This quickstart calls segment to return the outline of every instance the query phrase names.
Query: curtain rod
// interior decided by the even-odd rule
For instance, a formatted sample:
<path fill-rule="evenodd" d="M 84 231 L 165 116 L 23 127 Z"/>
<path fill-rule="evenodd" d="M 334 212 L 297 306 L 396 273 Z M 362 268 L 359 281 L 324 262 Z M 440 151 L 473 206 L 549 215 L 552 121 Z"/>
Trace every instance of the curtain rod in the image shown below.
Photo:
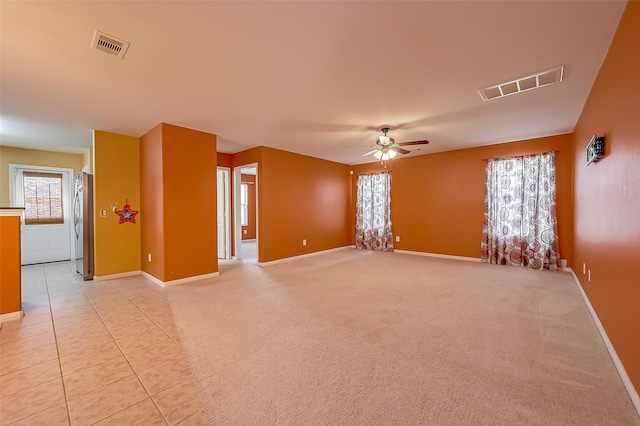
<path fill-rule="evenodd" d="M 358 173 L 356 174 L 357 176 L 364 175 L 378 174 L 383 173 L 391 173 L 391 170 L 384 170 L 382 171 L 378 171 L 362 173 Z"/>
<path fill-rule="evenodd" d="M 498 159 L 513 158 L 521 157 L 534 156 L 540 154 L 542 154 L 552 152 L 556 153 L 560 151 L 558 150 L 551 150 L 553 151 L 548 151 L 535 154 L 519 155 L 503 157 L 487 158 L 483 158 L 482 160 L 483 162 L 487 162 L 490 160 Z"/>

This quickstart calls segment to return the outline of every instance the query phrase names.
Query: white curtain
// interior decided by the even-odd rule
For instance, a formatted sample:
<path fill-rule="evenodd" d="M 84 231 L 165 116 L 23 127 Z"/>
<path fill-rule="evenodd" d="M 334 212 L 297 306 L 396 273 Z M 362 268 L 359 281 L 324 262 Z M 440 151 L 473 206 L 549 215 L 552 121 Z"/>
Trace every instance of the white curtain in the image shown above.
<path fill-rule="evenodd" d="M 393 237 L 391 219 L 390 197 L 391 179 L 391 172 L 381 172 L 383 173 L 364 174 L 358 176 L 357 187 L 356 236 L 356 247 L 360 249 L 388 251 L 393 251 Z"/>
<path fill-rule="evenodd" d="M 487 160 L 487 178 L 485 194 L 485 214 L 483 227 L 482 260 L 494 264 L 520 265 L 535 269 L 558 269 L 558 246 L 556 208 L 555 152 L 534 155 Z"/>

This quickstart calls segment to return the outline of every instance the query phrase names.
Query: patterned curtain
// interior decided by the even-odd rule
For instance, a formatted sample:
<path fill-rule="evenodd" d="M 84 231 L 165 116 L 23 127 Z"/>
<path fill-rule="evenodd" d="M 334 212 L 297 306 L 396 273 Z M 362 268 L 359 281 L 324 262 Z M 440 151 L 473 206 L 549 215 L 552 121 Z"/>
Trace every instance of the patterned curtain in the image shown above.
<path fill-rule="evenodd" d="M 487 160 L 487 179 L 485 193 L 485 210 L 481 259 L 489 263 L 525 266 L 534 269 L 558 269 L 557 219 L 556 215 L 555 152 L 549 152 L 536 155 Z"/>
<path fill-rule="evenodd" d="M 357 188 L 356 236 L 356 248 L 370 250 L 393 251 L 393 239 L 390 204 L 390 194 L 391 172 L 384 172 L 380 173 L 358 175 Z"/>

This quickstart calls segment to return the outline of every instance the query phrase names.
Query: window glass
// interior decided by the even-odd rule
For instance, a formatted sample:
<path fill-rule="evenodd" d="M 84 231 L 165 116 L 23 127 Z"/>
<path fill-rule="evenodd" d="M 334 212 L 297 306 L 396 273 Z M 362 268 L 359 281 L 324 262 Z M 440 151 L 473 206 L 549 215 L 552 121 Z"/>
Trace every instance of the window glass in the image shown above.
<path fill-rule="evenodd" d="M 248 185 L 244 183 L 241 186 L 241 226 L 248 226 Z"/>
<path fill-rule="evenodd" d="M 62 174 L 57 173 L 23 172 L 23 186 L 25 213 L 25 225 L 48 224 L 60 224 L 64 222 L 62 198 Z"/>

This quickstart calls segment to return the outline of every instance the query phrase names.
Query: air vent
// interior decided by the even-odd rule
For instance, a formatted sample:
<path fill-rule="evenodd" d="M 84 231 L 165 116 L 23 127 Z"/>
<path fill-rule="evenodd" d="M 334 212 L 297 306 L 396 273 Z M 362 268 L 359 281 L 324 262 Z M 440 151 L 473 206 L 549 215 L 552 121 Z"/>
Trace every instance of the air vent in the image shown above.
<path fill-rule="evenodd" d="M 563 81 L 563 65 L 555 68 L 524 77 L 515 80 L 484 88 L 478 91 L 484 101 L 496 99 L 534 89 Z"/>
<path fill-rule="evenodd" d="M 122 59 L 128 48 L 130 43 L 116 38 L 96 30 L 93 39 L 92 43 L 91 48 L 104 52 L 108 54 L 113 55 Z"/>

